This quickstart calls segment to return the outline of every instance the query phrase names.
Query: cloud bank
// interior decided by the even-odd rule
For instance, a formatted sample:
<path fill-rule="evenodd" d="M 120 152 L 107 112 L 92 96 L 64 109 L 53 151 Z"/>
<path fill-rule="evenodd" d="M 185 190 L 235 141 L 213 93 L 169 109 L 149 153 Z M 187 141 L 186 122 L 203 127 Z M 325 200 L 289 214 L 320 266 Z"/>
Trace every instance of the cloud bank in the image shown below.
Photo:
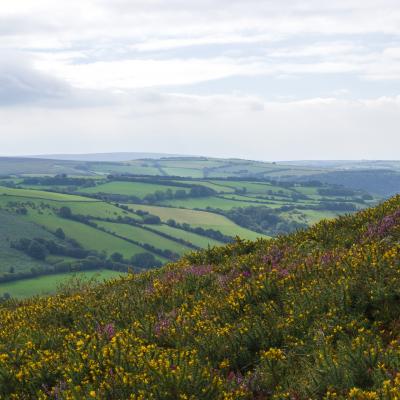
<path fill-rule="evenodd" d="M 397 0 L 338 0 L 334 2 L 289 0 L 284 3 L 273 0 L 170 1 L 152 0 L 75 0 L 55 2 L 48 0 L 16 0 L 0 5 L 0 153 L 4 155 L 66 152 L 141 151 L 198 154 L 252 158 L 269 160 L 292 159 L 396 158 L 395 149 L 400 143 L 399 127 L 400 65 L 400 6 Z"/>

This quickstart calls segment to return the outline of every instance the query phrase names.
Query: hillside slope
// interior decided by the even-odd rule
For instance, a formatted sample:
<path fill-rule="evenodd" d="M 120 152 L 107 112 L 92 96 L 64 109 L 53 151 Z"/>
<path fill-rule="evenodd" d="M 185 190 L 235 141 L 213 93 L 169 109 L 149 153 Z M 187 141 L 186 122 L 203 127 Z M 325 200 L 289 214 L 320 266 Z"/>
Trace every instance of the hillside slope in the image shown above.
<path fill-rule="evenodd" d="M 112 281 L 97 287 L 88 286 L 79 292 L 67 291 L 59 296 L 0 305 L 0 398 L 27 399 L 90 399 L 375 399 L 398 399 L 400 391 L 400 195 L 377 207 L 331 221 L 323 221 L 307 230 L 273 240 L 243 242 L 192 254 L 159 270 Z"/>

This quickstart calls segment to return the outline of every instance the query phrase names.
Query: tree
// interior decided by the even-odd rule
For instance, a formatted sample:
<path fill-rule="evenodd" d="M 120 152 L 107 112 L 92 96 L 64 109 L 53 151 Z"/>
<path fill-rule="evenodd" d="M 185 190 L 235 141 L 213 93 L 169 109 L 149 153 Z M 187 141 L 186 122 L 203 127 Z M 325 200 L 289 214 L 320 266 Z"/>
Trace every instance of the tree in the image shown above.
<path fill-rule="evenodd" d="M 161 222 L 161 220 L 159 216 L 152 215 L 148 215 L 143 217 L 143 223 L 146 224 L 160 224 Z"/>
<path fill-rule="evenodd" d="M 122 254 L 118 252 L 114 252 L 111 256 L 112 257 L 110 257 L 113 262 L 123 262 L 123 256 Z"/>
<path fill-rule="evenodd" d="M 59 215 L 63 218 L 71 218 L 72 214 L 71 208 L 64 206 L 59 209 Z"/>
<path fill-rule="evenodd" d="M 141 253 L 134 255 L 131 259 L 132 264 L 137 267 L 143 268 L 147 268 L 156 267 L 160 266 L 161 264 L 155 257 L 153 254 L 149 253 L 145 252 L 147 253 Z"/>
<path fill-rule="evenodd" d="M 55 232 L 55 236 L 63 240 L 66 238 L 64 237 L 66 237 L 64 232 L 62 228 L 58 228 Z"/>
<path fill-rule="evenodd" d="M 27 253 L 32 257 L 38 260 L 43 260 L 46 258 L 47 254 L 47 249 L 40 243 L 34 240 L 30 244 L 27 250 Z"/>

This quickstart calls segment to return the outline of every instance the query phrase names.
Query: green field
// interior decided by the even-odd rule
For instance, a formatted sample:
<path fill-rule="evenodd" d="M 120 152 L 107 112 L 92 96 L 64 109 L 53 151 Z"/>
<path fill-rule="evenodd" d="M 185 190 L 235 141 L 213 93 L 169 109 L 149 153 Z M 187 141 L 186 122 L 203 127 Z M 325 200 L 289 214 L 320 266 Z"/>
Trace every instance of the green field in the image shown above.
<path fill-rule="evenodd" d="M 0 275 L 17 272 L 34 273 L 38 270 L 71 267 L 80 260 L 53 254 L 74 254 L 72 238 L 86 250 L 99 252 L 110 264 L 116 260 L 108 258 L 114 253 L 122 254 L 126 268 L 132 256 L 147 252 L 163 263 L 168 259 L 157 255 L 167 251 L 181 255 L 191 251 L 193 247 L 204 248 L 222 244 L 208 235 L 223 240 L 217 233 L 232 237 L 237 236 L 250 240 L 273 236 L 303 228 L 320 220 L 345 213 L 330 210 L 350 210 L 351 203 L 360 209 L 379 201 L 378 196 L 368 197 L 364 191 L 355 189 L 352 197 L 341 196 L 338 184 L 303 182 L 326 174 L 328 169 L 320 168 L 318 162 L 311 165 L 288 165 L 233 159 L 212 159 L 201 157 L 148 159 L 119 162 L 60 162 L 52 160 L 32 160 L 0 159 Z M 27 246 L 20 251 L 10 248 L 11 240 L 16 241 L 23 238 L 32 239 L 39 238 L 55 241 L 63 246 L 58 251 L 45 246 L 46 261 L 36 261 L 26 254 L 32 254 Z M 200 228 L 219 232 L 204 232 L 200 235 L 165 223 L 173 219 L 178 225 L 187 224 L 186 229 Z M 72 214 L 62 219 L 59 215 L 60 207 L 69 207 Z M 215 195 L 200 191 L 190 190 L 196 186 L 212 189 Z M 66 240 L 58 238 L 53 234 L 60 227 L 66 235 Z M 143 258 L 136 258 L 137 268 L 148 268 Z M 331 189 L 326 196 L 319 193 L 321 188 Z M 176 195 L 176 191 L 185 191 L 185 196 Z M 153 216 L 161 217 L 161 225 Z M 182 244 L 181 239 L 194 246 Z M 101 193 L 108 201 L 101 200 Z M 151 214 L 143 216 L 143 210 Z M 152 251 L 145 250 L 152 245 Z M 125 174 L 133 174 L 129 179 Z M 159 191 L 164 195 L 155 195 Z"/>
<path fill-rule="evenodd" d="M 241 203 L 245 203 L 249 204 L 249 203 L 253 206 L 266 206 L 270 208 L 278 208 L 284 205 L 287 205 L 293 203 L 287 199 L 278 199 L 274 198 L 274 200 L 258 199 L 260 198 L 247 196 L 232 194 L 226 194 L 224 195 L 219 195 L 218 197 L 223 199 L 236 201 L 237 205 L 236 207 L 242 207 Z"/>
<path fill-rule="evenodd" d="M 294 192 L 290 190 L 282 187 L 277 186 L 267 183 L 250 182 L 244 181 L 228 181 L 222 180 L 224 181 L 212 181 L 210 182 L 223 185 L 227 187 L 230 187 L 234 189 L 246 189 L 247 193 L 260 194 L 266 194 L 270 191 L 275 193 L 290 194 Z"/>
<path fill-rule="evenodd" d="M 62 218 L 57 216 L 50 212 L 45 212 L 44 214 L 40 214 L 34 210 L 31 210 L 26 217 L 26 218 L 52 231 L 54 231 L 61 226 L 67 237 L 73 238 L 86 249 L 93 250 L 100 252 L 104 251 L 109 255 L 115 252 L 121 253 L 124 257 L 129 258 L 136 254 L 145 252 L 145 250 L 141 247 L 102 231 L 87 225 L 75 221 Z M 157 256 L 155 257 L 164 261 L 166 260 Z"/>
<path fill-rule="evenodd" d="M 177 190 L 183 190 L 188 191 L 188 189 L 180 187 L 174 186 L 154 184 L 150 183 L 136 182 L 108 182 L 110 183 L 101 184 L 95 187 L 85 188 L 80 190 L 81 193 L 85 193 L 92 194 L 97 193 L 116 194 L 132 196 L 135 196 L 139 198 L 143 198 L 147 195 L 155 193 L 156 191 L 160 191 L 164 192 L 170 189 L 174 192 Z"/>
<path fill-rule="evenodd" d="M 119 216 L 128 216 L 133 219 L 139 222 L 143 219 L 141 217 L 133 213 L 128 212 L 109 203 L 103 202 L 80 203 L 72 202 L 67 203 L 62 205 L 70 207 L 73 213 L 87 216 L 97 218 L 116 218 Z"/>
<path fill-rule="evenodd" d="M 147 211 L 160 217 L 162 221 L 166 222 L 169 219 L 173 219 L 179 223 L 185 223 L 189 224 L 193 227 L 201 227 L 205 229 L 214 229 L 219 231 L 226 235 L 233 236 L 237 236 L 237 235 L 246 239 L 254 240 L 259 237 L 266 237 L 266 236 L 239 226 L 234 223 L 227 218 L 221 215 L 203 211 L 184 209 L 169 207 L 151 206 L 132 204 L 128 204 L 128 206 L 134 209 Z"/>
<path fill-rule="evenodd" d="M 243 201 L 237 201 L 213 196 L 213 197 L 190 198 L 186 199 L 182 199 L 166 200 L 161 202 L 161 204 L 178 208 L 181 207 L 189 209 L 196 209 L 207 210 L 207 208 L 226 210 L 229 210 L 236 207 L 249 207 L 255 204 L 254 203 Z"/>
<path fill-rule="evenodd" d="M 16 298 L 25 298 L 40 295 L 46 295 L 55 293 L 60 285 L 61 284 L 65 284 L 70 279 L 74 277 L 86 279 L 95 279 L 99 281 L 120 277 L 123 273 L 110 270 L 97 270 L 95 271 L 85 271 L 79 272 L 48 275 L 6 283 L 0 283 L 0 295 L 7 293 Z"/>
<path fill-rule="evenodd" d="M 175 253 L 182 254 L 193 250 L 188 247 L 184 245 L 159 235 L 150 231 L 137 226 L 98 221 L 97 224 L 102 227 L 121 236 L 138 242 L 143 244 L 146 243 L 150 244 L 160 249 L 165 250 L 169 250 Z"/>
<path fill-rule="evenodd" d="M 206 248 L 209 246 L 218 246 L 224 244 L 213 239 L 180 229 L 176 228 L 164 224 L 162 225 L 155 225 L 151 228 L 160 232 L 168 234 L 174 237 L 186 240 L 198 247 L 202 248 Z"/>
<path fill-rule="evenodd" d="M 22 217 L 7 213 L 0 210 L 0 275 L 7 272 L 13 267 L 15 272 L 26 272 L 31 270 L 31 268 L 42 269 L 48 268 L 47 264 L 35 260 L 23 253 L 10 247 L 11 242 L 19 240 L 23 237 L 32 239 L 33 238 L 40 237 L 48 239 L 54 239 L 52 235 L 37 225 L 23 219 Z"/>
<path fill-rule="evenodd" d="M 127 216 L 139 222 L 142 220 L 142 217 L 136 214 L 124 210 L 112 204 L 97 200 L 85 198 L 85 201 L 71 201 L 75 196 L 65 194 L 63 201 L 54 200 L 51 195 L 54 193 L 45 192 L 43 191 L 40 198 L 19 197 L 14 195 L 0 195 L 0 205 L 6 208 L 8 204 L 12 202 L 22 204 L 29 208 L 33 205 L 37 208 L 42 208 L 44 203 L 54 209 L 58 209 L 62 207 L 69 207 L 74 215 L 75 214 L 84 215 L 95 218 L 110 218 L 114 219 L 120 216 Z M 49 199 L 45 198 L 46 194 L 50 194 Z"/>
<path fill-rule="evenodd" d="M 0 196 L 8 197 L 7 196 L 26 198 L 29 199 L 40 199 L 51 200 L 61 202 L 69 201 L 70 202 L 92 202 L 95 200 L 85 197 L 67 194 L 57 193 L 38 190 L 30 189 L 18 189 L 3 187 L 0 186 Z"/>

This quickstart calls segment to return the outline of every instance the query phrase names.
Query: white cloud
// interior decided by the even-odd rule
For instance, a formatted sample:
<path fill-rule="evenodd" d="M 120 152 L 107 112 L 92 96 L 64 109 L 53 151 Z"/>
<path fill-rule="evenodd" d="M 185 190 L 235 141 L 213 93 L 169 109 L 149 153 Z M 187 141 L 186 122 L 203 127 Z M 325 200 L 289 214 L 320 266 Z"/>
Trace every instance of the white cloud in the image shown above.
<path fill-rule="evenodd" d="M 400 109 L 396 90 L 400 91 L 400 5 L 398 0 L 288 0 L 281 2 L 274 0 L 95 0 L 14 0 L 3 1 L 0 7 L 0 151 L 7 153 L 28 153 L 121 150 L 131 146 L 131 150 L 218 155 L 265 159 L 316 158 L 394 158 L 399 142 L 398 132 Z M 240 92 L 242 96 L 231 95 Z"/>
<path fill-rule="evenodd" d="M 58 152 L 61 148 L 65 152 L 75 152 L 77 141 L 81 152 L 117 151 L 123 149 L 127 151 L 148 151 L 242 157 L 267 160 L 292 159 L 313 159 L 396 158 L 399 141 L 397 128 L 400 123 L 400 97 L 380 98 L 373 100 L 354 101 L 331 98 L 317 98 L 300 101 L 265 103 L 258 98 L 219 96 L 192 96 L 166 95 L 162 97 L 153 96 L 132 98 L 130 103 L 106 107 L 76 110 L 64 109 L 18 108 L 11 111 L 0 110 L 2 130 L 0 141 L 3 154 L 16 152 L 15 141 L 22 141 L 26 147 L 18 147 L 18 153 Z M 23 113 L 24 119 L 18 117 Z"/>

